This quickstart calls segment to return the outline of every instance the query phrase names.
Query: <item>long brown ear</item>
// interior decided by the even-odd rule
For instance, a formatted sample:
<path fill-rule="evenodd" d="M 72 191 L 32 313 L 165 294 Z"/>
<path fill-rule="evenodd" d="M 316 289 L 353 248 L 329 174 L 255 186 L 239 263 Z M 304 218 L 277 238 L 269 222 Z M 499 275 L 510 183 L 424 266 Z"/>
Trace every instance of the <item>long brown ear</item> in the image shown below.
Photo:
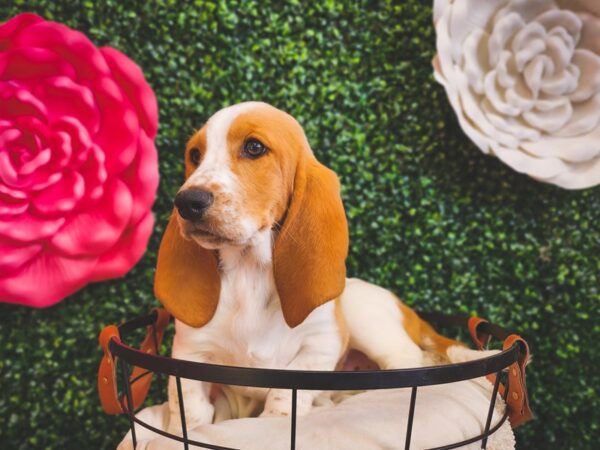
<path fill-rule="evenodd" d="M 175 210 L 172 214 L 162 239 L 159 250 L 154 286 L 155 295 L 172 315 L 179 320 L 192 327 L 201 327 L 211 320 L 216 310 L 220 292 L 220 279 L 216 257 L 212 251 L 204 249 L 192 241 L 188 241 L 181 236 Z"/>
<path fill-rule="evenodd" d="M 348 227 L 340 193 L 340 187 L 336 174 L 312 158 L 299 163 L 296 171 L 292 199 L 283 226 L 275 243 L 274 256 L 274 277 L 285 320 L 289 326 L 294 327 L 304 321 L 311 311 L 320 305 L 339 296 L 344 289 L 346 270 L 345 265 L 348 249 Z"/>

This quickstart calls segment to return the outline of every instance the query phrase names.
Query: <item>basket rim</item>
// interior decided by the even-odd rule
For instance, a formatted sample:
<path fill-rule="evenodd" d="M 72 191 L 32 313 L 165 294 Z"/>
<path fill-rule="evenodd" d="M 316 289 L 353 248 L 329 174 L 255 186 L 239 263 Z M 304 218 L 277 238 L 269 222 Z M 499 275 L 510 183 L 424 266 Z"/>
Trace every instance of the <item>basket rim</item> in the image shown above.
<path fill-rule="evenodd" d="M 114 356 L 123 360 L 130 365 L 140 367 L 153 373 L 171 375 L 183 378 L 220 384 L 269 388 L 307 390 L 362 390 L 419 387 L 457 382 L 482 377 L 500 372 L 519 360 L 522 350 L 520 344 L 516 342 L 510 347 L 493 355 L 466 362 L 426 367 L 388 370 L 334 371 L 316 371 L 242 367 L 203 363 L 144 353 L 126 344 L 119 338 L 113 337 L 108 344 L 108 349 Z M 433 312 L 418 312 L 423 319 L 445 326 L 461 326 L 466 327 L 469 317 L 442 314 Z M 132 331 L 144 327 L 151 326 L 157 321 L 157 313 L 154 311 L 149 314 L 125 322 L 118 326 L 121 339 Z M 497 325 L 487 323 L 486 330 L 492 336 L 502 340 L 512 333 Z"/>

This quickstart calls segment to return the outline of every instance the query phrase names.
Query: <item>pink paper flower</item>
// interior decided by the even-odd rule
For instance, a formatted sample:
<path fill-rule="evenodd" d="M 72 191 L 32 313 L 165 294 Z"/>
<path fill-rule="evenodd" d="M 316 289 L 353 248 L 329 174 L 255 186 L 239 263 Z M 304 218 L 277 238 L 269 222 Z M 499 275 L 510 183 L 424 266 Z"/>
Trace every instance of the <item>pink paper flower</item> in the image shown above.
<path fill-rule="evenodd" d="M 153 227 L 153 218 L 150 209 L 155 197 L 158 180 L 157 153 L 153 141 L 157 131 L 158 116 L 156 100 L 139 67 L 119 51 L 108 47 L 98 48 L 83 34 L 58 23 L 47 21 L 33 14 L 22 14 L 0 25 L 0 301 L 39 307 L 50 306 L 90 282 L 124 275 L 142 257 Z"/>

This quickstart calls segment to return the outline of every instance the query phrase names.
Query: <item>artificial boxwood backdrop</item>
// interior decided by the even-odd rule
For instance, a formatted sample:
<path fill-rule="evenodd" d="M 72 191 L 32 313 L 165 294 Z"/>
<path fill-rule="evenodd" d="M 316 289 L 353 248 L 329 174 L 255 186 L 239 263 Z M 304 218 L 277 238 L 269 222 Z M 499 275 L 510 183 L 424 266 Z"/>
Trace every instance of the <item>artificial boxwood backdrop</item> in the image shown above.
<path fill-rule="evenodd" d="M 431 61 L 436 49 L 431 7 L 428 0 L 380 1 L 227 1 L 42 1 L 0 0 L 0 22 L 28 10 L 85 32 L 98 45 L 114 46 L 138 62 L 157 95 L 160 109 L 159 149 L 161 181 L 155 212 L 158 221 L 146 256 L 126 278 L 92 285 L 54 307 L 40 311 L 11 305 L 0 305 L 0 449 L 113 449 L 127 427 L 126 417 L 105 417 L 100 408 L 94 379 L 101 354 L 95 337 L 103 325 L 143 314 L 153 305 L 152 284 L 157 247 L 183 172 L 182 153 L 186 138 L 219 108 L 244 100 L 264 100 L 291 113 L 302 123 L 318 158 L 339 173 L 351 231 L 350 274 L 390 287 L 412 306 L 452 313 L 478 313 L 525 335 L 535 355 L 528 374 L 531 400 L 538 419 L 517 430 L 519 449 L 597 449 L 600 436 L 600 233 L 600 188 L 570 192 L 517 175 L 497 160 L 483 155 L 462 133 L 441 87 L 433 81 Z"/>

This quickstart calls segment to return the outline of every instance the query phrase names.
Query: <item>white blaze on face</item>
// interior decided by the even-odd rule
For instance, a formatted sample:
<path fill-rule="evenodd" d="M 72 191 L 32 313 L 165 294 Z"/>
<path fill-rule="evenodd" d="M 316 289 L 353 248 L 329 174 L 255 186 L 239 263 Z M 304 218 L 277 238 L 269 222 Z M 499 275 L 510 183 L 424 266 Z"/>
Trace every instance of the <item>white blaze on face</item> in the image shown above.
<path fill-rule="evenodd" d="M 256 233 L 258 226 L 253 220 L 244 216 L 241 195 L 242 186 L 232 169 L 233 163 L 227 140 L 228 133 L 236 118 L 253 108 L 265 106 L 263 102 L 245 102 L 221 109 L 210 118 L 206 125 L 206 149 L 199 166 L 190 176 L 183 185 L 181 189 L 196 188 L 205 189 L 213 193 L 215 199 L 209 215 L 218 216 L 219 229 L 224 235 L 239 241 L 249 240 Z"/>

